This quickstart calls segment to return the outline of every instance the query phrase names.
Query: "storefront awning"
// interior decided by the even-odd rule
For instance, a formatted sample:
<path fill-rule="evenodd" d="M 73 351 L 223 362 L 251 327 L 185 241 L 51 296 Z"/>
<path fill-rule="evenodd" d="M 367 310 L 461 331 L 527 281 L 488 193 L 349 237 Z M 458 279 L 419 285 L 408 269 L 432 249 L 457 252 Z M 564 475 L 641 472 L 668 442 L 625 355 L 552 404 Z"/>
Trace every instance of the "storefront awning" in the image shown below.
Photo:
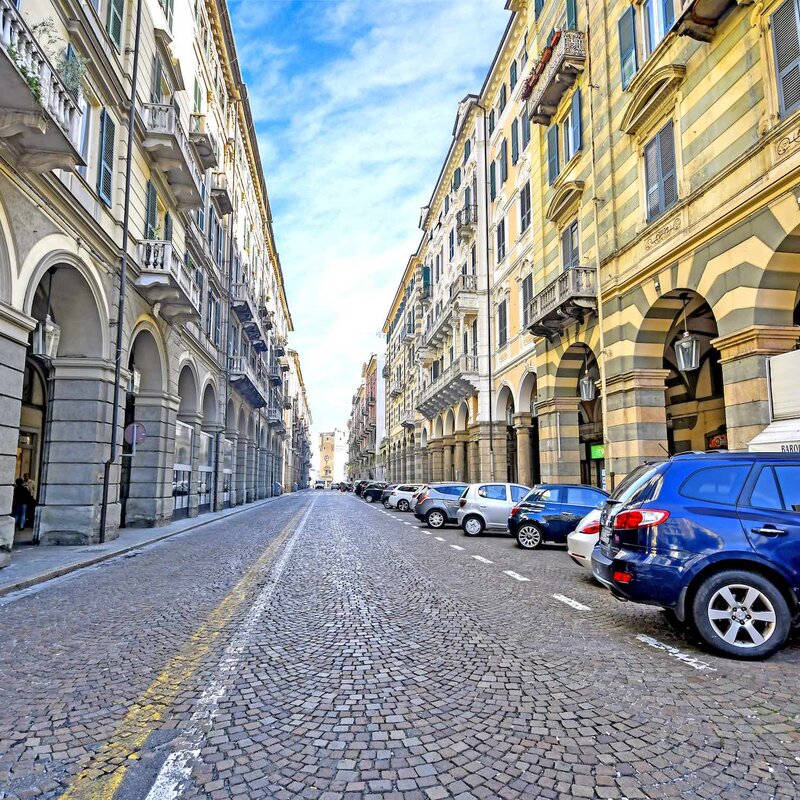
<path fill-rule="evenodd" d="M 750 441 L 748 449 L 752 452 L 800 453 L 800 419 L 778 420 L 767 426 L 764 430 Z"/>

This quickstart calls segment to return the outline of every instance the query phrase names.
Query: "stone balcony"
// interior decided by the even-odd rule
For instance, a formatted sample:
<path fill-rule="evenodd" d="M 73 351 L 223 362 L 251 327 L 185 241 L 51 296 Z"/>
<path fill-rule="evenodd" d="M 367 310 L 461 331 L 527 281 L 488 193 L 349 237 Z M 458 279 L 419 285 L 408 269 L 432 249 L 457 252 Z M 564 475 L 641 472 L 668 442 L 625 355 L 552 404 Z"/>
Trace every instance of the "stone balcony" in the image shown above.
<path fill-rule="evenodd" d="M 268 377 L 269 383 L 273 386 L 283 386 L 283 377 L 282 372 L 280 368 L 277 364 L 274 364 L 269 367 L 268 373 Z"/>
<path fill-rule="evenodd" d="M 468 316 L 478 313 L 479 295 L 478 280 L 477 276 L 461 274 L 456 277 L 450 286 L 450 301 L 459 312 L 466 312 Z"/>
<path fill-rule="evenodd" d="M 220 214 L 224 215 L 232 213 L 233 209 L 232 197 L 229 189 L 227 175 L 224 171 L 217 171 L 213 173 L 211 187 L 211 193 L 212 199 L 215 203 Z"/>
<path fill-rule="evenodd" d="M 282 408 L 274 407 L 270 407 L 267 413 L 267 422 L 269 426 L 279 433 L 281 432 L 285 432 L 285 428 L 284 413 Z"/>
<path fill-rule="evenodd" d="M 16 6 L 14 0 L 0 0 L 0 136 L 16 156 L 17 169 L 40 173 L 55 169 L 71 170 L 84 164 L 79 152 L 79 137 L 81 114 L 75 96 L 65 85 Z"/>
<path fill-rule="evenodd" d="M 420 391 L 417 408 L 428 418 L 472 394 L 478 390 L 479 377 L 477 356 L 462 354 L 457 358 L 434 380 Z"/>
<path fill-rule="evenodd" d="M 474 235 L 477 228 L 478 220 L 478 208 L 476 204 L 466 206 L 457 212 L 456 219 L 456 225 L 457 233 L 460 239 L 465 240 L 469 239 Z"/>
<path fill-rule="evenodd" d="M 553 34 L 539 61 L 534 67 L 524 86 L 522 97 L 527 100 L 527 112 L 532 122 L 543 125 L 550 125 L 551 120 L 563 96 L 584 69 L 586 62 L 586 37 L 583 32 L 574 30 L 557 30 Z"/>
<path fill-rule="evenodd" d="M 681 9 L 678 13 L 677 28 L 678 34 L 692 38 L 699 41 L 708 42 L 713 38 L 717 25 L 724 14 L 732 7 L 747 5 L 747 0 L 682 0 L 679 4 Z"/>
<path fill-rule="evenodd" d="M 277 357 L 286 355 L 286 341 L 281 338 L 276 338 L 274 345 L 274 352 Z"/>
<path fill-rule="evenodd" d="M 584 319 L 587 314 L 595 313 L 597 308 L 596 268 L 579 266 L 564 270 L 529 302 L 526 313 L 526 327 L 535 335 L 546 337 L 550 341 L 555 340 L 569 326 Z"/>
<path fill-rule="evenodd" d="M 422 336 L 422 343 L 423 347 L 428 348 L 434 347 L 444 342 L 452 330 L 453 326 L 453 309 L 452 304 L 447 303 L 436 317 L 432 317 Z"/>
<path fill-rule="evenodd" d="M 256 301 L 251 289 L 247 283 L 240 283 L 231 285 L 231 308 L 241 323 L 244 330 L 254 349 L 261 353 L 267 350 L 266 338 L 260 324 L 259 305 Z"/>
<path fill-rule="evenodd" d="M 143 146 L 149 153 L 159 168 L 164 172 L 181 211 L 200 207 L 202 203 L 201 185 L 202 177 L 186 136 L 177 117 L 176 108 L 171 104 L 144 103 L 141 110 L 145 131 Z"/>
<path fill-rule="evenodd" d="M 203 170 L 217 167 L 219 163 L 219 155 L 216 143 L 206 124 L 206 115 L 198 113 L 194 113 L 190 115 L 189 138 L 194 147 Z"/>
<path fill-rule="evenodd" d="M 263 378 L 263 370 L 253 365 L 243 356 L 229 357 L 229 379 L 231 384 L 236 390 L 241 395 L 255 408 L 262 408 L 268 405 L 268 393 Z"/>
<path fill-rule="evenodd" d="M 402 386 L 399 381 L 395 381 L 390 385 L 389 392 L 390 397 L 394 397 L 402 395 Z"/>
<path fill-rule="evenodd" d="M 400 423 L 402 427 L 410 429 L 414 429 L 416 425 L 416 416 L 414 412 L 406 412 L 401 416 Z"/>
<path fill-rule="evenodd" d="M 184 262 L 175 249 L 171 241 L 153 240 L 140 240 L 138 247 L 138 260 L 140 271 L 134 284 L 153 306 L 158 305 L 158 312 L 161 317 L 170 321 L 196 321 L 200 315 L 200 290 L 192 270 Z"/>

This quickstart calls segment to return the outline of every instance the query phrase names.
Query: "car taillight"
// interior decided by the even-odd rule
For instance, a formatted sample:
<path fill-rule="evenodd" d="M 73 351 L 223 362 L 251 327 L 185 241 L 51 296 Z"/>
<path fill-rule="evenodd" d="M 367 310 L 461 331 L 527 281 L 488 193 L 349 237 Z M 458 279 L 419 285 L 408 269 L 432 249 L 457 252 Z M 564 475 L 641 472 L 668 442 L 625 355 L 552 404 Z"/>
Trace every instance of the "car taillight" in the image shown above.
<path fill-rule="evenodd" d="M 513 516 L 522 508 L 519 505 L 512 508 L 511 513 L 510 515 Z"/>
<path fill-rule="evenodd" d="M 620 512 L 615 518 L 613 524 L 614 530 L 630 530 L 642 527 L 650 527 L 662 524 L 669 516 L 669 512 L 662 510 L 645 509 Z"/>
<path fill-rule="evenodd" d="M 427 495 L 423 494 L 417 497 L 417 504 L 421 504 L 427 499 Z"/>
<path fill-rule="evenodd" d="M 459 500 L 459 507 L 463 508 L 466 504 L 467 500 L 463 498 Z"/>
<path fill-rule="evenodd" d="M 614 571 L 612 574 L 613 580 L 619 583 L 626 584 L 630 583 L 634 576 L 630 573 L 619 571 Z"/>
<path fill-rule="evenodd" d="M 585 526 L 579 529 L 579 532 L 585 534 L 599 534 L 601 525 L 599 521 L 595 521 L 589 523 Z"/>

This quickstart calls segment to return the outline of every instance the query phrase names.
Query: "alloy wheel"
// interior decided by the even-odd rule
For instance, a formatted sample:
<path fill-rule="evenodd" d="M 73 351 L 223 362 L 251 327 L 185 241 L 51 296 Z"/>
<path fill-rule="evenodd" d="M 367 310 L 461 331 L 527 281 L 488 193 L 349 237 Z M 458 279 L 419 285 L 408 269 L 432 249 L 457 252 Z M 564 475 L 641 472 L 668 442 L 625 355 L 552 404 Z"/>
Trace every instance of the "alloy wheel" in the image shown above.
<path fill-rule="evenodd" d="M 444 525 L 445 521 L 444 516 L 439 510 L 434 510 L 428 513 L 427 521 L 430 527 L 435 528 L 440 528 Z"/>
<path fill-rule="evenodd" d="M 722 587 L 714 593 L 708 603 L 707 613 L 710 624 L 715 634 L 728 644 L 743 649 L 757 647 L 767 642 L 776 630 L 777 615 L 774 607 L 769 598 L 757 588 L 743 584 L 731 584 Z"/>
<path fill-rule="evenodd" d="M 529 550 L 538 548 L 542 543 L 542 535 L 538 528 L 532 525 L 524 525 L 517 531 L 517 540 L 521 547 Z"/>
<path fill-rule="evenodd" d="M 483 527 L 481 521 L 476 517 L 469 517 L 464 524 L 464 529 L 467 534 L 471 536 L 476 536 L 481 534 Z"/>

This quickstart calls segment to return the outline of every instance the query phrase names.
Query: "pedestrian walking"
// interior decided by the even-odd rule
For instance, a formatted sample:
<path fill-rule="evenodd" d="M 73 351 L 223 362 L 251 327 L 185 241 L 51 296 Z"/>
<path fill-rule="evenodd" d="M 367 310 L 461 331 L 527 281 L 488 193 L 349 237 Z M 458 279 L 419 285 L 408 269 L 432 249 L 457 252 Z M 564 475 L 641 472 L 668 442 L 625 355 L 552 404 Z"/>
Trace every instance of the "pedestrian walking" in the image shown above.
<path fill-rule="evenodd" d="M 25 526 L 28 508 L 33 500 L 30 492 L 26 487 L 22 478 L 17 478 L 15 482 L 12 501 L 13 511 L 18 528 L 23 529 Z"/>
<path fill-rule="evenodd" d="M 35 515 L 35 509 L 38 501 L 37 498 L 37 487 L 36 483 L 27 472 L 23 476 L 23 484 L 29 492 L 31 496 L 31 501 L 28 505 L 26 519 L 27 523 L 32 526 Z"/>

